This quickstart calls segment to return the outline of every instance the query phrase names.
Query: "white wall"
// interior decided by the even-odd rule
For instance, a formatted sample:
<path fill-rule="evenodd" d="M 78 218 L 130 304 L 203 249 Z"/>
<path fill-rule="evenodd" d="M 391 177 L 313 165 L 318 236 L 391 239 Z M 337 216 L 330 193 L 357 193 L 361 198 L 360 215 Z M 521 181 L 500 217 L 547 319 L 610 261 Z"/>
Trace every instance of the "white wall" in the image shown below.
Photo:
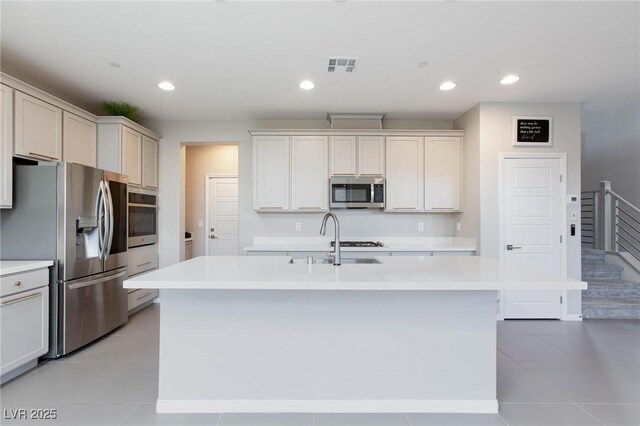
<path fill-rule="evenodd" d="M 464 144 L 463 148 L 464 164 L 462 211 L 458 219 L 461 224 L 461 230 L 456 232 L 456 236 L 460 237 L 475 238 L 480 248 L 480 236 L 481 215 L 480 204 L 480 184 L 481 180 L 480 171 L 480 104 L 474 107 L 454 121 L 454 129 L 465 130 Z M 483 255 L 479 250 L 478 254 Z"/>
<path fill-rule="evenodd" d="M 640 111 L 636 110 L 628 111 L 582 111 L 582 191 L 597 190 L 601 180 L 611 180 L 613 191 L 640 207 Z"/>
<path fill-rule="evenodd" d="M 258 214 L 252 210 L 252 144 L 248 129 L 311 129 L 328 128 L 328 123 L 323 120 L 269 120 L 265 121 L 149 121 L 143 124 L 163 135 L 160 145 L 160 187 L 161 207 L 159 211 L 159 225 L 160 266 L 166 266 L 179 261 L 181 257 L 185 214 L 179 202 L 172 202 L 184 196 L 184 185 L 181 180 L 180 151 L 182 143 L 192 144 L 218 142 L 238 142 L 239 150 L 240 240 L 241 248 L 251 243 L 253 236 L 282 235 L 292 235 L 301 236 L 318 234 L 322 213 L 282 214 Z M 341 219 L 342 232 L 344 236 L 373 234 L 383 236 L 454 236 L 455 214 L 393 214 L 374 211 L 346 211 L 337 213 Z M 401 127 L 412 123 L 412 127 L 431 128 L 443 127 L 452 128 L 452 122 L 403 122 L 399 124 L 386 120 L 385 126 L 391 128 Z M 303 228 L 300 232 L 295 232 L 295 222 L 300 222 Z M 424 222 L 425 232 L 417 232 L 419 222 Z"/>
<path fill-rule="evenodd" d="M 206 174 L 231 175 L 238 175 L 238 146 L 226 144 L 209 144 L 205 145 L 192 145 L 186 146 L 185 181 L 185 231 L 192 232 L 193 242 L 193 257 L 205 255 L 205 246 L 208 242 L 204 228 L 198 228 L 198 222 L 206 223 L 205 214 L 205 202 L 206 198 L 205 179 Z"/>

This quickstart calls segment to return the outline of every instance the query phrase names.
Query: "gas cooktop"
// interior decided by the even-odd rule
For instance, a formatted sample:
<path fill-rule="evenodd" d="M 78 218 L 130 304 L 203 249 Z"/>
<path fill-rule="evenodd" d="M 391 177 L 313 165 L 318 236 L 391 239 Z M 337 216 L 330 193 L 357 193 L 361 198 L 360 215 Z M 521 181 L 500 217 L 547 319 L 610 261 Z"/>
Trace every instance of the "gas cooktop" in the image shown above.
<path fill-rule="evenodd" d="M 384 247 L 384 243 L 380 242 L 366 241 L 341 241 L 340 243 L 340 247 L 362 247 L 369 248 Z M 331 247 L 335 247 L 335 242 L 331 240 Z"/>

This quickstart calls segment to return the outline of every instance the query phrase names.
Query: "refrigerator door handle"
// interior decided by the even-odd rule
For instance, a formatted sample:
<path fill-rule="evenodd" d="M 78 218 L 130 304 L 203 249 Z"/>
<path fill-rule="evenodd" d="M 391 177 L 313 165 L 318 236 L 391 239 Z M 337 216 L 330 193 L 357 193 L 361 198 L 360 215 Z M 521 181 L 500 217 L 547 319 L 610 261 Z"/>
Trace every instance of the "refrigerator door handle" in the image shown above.
<path fill-rule="evenodd" d="M 104 235 L 102 231 L 104 224 L 104 200 L 103 181 L 101 180 L 99 184 L 97 199 L 97 210 L 96 214 L 98 219 L 98 226 L 97 230 L 98 234 L 98 246 L 99 258 L 104 261 L 104 244 L 105 246 Z"/>
<path fill-rule="evenodd" d="M 110 253 L 113 240 L 114 218 L 114 212 L 112 195 L 110 189 L 109 185 L 106 180 L 104 186 L 107 197 L 106 198 L 108 214 L 108 231 L 105 254 L 104 259 L 106 260 Z"/>
<path fill-rule="evenodd" d="M 127 274 L 127 269 L 115 274 L 87 281 L 83 281 L 76 283 L 72 284 L 68 284 L 68 289 L 73 290 L 80 288 L 86 287 L 122 277 Z"/>

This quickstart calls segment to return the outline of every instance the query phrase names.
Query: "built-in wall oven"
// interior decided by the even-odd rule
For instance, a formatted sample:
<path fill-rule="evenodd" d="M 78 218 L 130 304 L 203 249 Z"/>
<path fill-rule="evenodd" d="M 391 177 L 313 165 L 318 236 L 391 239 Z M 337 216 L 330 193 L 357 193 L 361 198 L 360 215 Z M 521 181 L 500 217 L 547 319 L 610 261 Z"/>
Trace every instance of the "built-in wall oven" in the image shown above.
<path fill-rule="evenodd" d="M 130 189 L 128 197 L 128 213 L 129 217 L 128 244 L 129 248 L 153 244 L 157 242 L 157 195 L 140 192 L 135 192 Z"/>
<path fill-rule="evenodd" d="M 330 180 L 330 208 L 334 209 L 339 208 L 353 208 L 357 209 L 374 208 L 384 208 L 384 178 L 362 177 L 332 177 Z"/>

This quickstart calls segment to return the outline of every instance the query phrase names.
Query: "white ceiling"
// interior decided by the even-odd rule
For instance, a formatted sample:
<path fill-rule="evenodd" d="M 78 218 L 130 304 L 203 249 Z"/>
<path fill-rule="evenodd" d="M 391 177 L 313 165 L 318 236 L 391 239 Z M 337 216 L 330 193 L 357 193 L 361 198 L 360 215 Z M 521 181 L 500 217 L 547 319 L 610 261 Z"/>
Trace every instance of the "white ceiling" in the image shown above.
<path fill-rule="evenodd" d="M 312 2 L 1 2 L 1 66 L 4 71 L 96 112 L 102 99 L 125 100 L 140 106 L 147 118 L 168 119 L 324 118 L 327 112 L 382 112 L 395 119 L 452 119 L 481 101 L 584 101 L 586 109 L 640 109 L 640 10 L 638 2 L 563 2 L 559 3 L 487 2 Z M 361 59 L 355 74 L 327 74 L 327 56 L 356 56 Z M 523 76 L 514 86 L 500 86 L 499 79 L 510 72 Z M 162 92 L 155 85 L 166 78 L 176 84 L 175 92 Z M 451 92 L 440 92 L 438 85 L 449 78 L 459 84 Z M 304 78 L 315 81 L 316 89 L 306 92 L 297 87 Z M 425 69 L 417 66 L 421 60 L 431 63 Z M 110 60 L 122 64 L 120 69 L 109 66 Z"/>

